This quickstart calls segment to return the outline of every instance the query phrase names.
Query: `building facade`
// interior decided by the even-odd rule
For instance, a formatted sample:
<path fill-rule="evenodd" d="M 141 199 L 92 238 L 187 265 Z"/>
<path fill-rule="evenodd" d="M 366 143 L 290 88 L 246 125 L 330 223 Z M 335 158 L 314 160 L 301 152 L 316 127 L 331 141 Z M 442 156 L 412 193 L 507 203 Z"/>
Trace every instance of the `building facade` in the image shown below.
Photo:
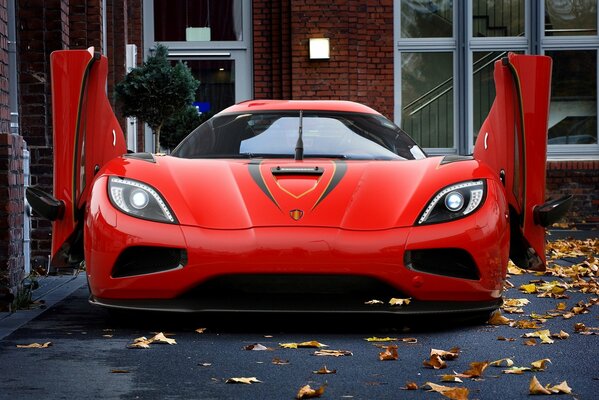
<path fill-rule="evenodd" d="M 572 193 L 576 200 L 568 220 L 577 224 L 598 224 L 599 149 L 597 119 L 597 101 L 599 46 L 597 0 L 494 1 L 410 0 L 75 0 L 0 0 L 0 287 L 14 292 L 28 268 L 48 265 L 51 224 L 34 216 L 31 220 L 30 252 L 23 243 L 27 214 L 23 196 L 25 173 L 23 165 L 29 153 L 31 182 L 50 192 L 53 178 L 52 161 L 56 149 L 52 147 L 49 55 L 53 50 L 94 47 L 109 57 L 109 99 L 115 83 L 122 79 L 128 67 L 142 63 L 158 42 L 168 46 L 170 59 L 185 61 L 201 83 L 194 105 L 207 117 L 231 104 L 251 98 L 310 99 L 345 99 L 361 102 L 375 108 L 402 127 L 432 154 L 466 154 L 471 152 L 480 127 L 495 97 L 492 76 L 493 63 L 510 52 L 551 55 L 554 62 L 548 141 L 547 196 Z M 151 150 L 152 134 L 130 119 L 122 121 L 131 150 Z M 316 38 L 328 48 L 328 55 L 313 56 L 309 51 Z"/>

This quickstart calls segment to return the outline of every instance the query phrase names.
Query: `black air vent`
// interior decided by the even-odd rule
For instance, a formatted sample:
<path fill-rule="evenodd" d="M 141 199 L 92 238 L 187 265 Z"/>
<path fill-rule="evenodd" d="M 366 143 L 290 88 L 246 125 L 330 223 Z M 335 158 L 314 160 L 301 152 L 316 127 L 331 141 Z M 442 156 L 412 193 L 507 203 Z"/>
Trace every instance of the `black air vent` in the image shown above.
<path fill-rule="evenodd" d="M 465 279 L 479 280 L 479 273 L 474 261 L 469 253 L 462 249 L 449 249 L 431 249 L 406 251 L 404 258 L 404 262 L 407 268 L 421 272 Z"/>
<path fill-rule="evenodd" d="M 187 263 L 187 255 L 186 250 L 169 248 L 143 246 L 129 247 L 121 253 L 116 262 L 112 272 L 112 277 L 117 278 L 131 276 L 148 274 L 166 271 L 182 267 Z"/>

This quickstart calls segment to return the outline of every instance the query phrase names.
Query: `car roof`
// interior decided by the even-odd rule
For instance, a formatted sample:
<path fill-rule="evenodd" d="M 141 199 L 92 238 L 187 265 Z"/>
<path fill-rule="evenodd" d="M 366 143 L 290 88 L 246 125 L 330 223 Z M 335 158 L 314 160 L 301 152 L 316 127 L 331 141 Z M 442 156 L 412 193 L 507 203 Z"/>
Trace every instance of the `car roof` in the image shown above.
<path fill-rule="evenodd" d="M 248 100 L 229 107 L 220 113 L 247 113 L 259 111 L 292 111 L 296 110 L 325 111 L 336 111 L 375 114 L 381 115 L 380 113 L 369 107 L 359 103 L 349 101 L 329 100 Z"/>

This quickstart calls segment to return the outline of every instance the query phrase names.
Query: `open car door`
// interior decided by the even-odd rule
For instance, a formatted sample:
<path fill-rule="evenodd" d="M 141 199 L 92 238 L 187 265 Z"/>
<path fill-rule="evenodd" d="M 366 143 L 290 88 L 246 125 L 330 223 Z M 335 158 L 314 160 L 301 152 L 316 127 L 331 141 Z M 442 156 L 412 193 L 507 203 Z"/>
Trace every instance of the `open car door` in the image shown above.
<path fill-rule="evenodd" d="M 59 267 L 64 266 L 71 266 L 82 261 L 82 228 L 84 207 L 94 176 L 107 161 L 126 152 L 126 142 L 121 128 L 114 114 L 106 95 L 107 59 L 91 48 L 87 50 L 74 50 L 56 51 L 51 54 L 51 68 L 54 164 L 54 178 L 53 197 L 34 187 L 27 190 L 27 199 L 37 213 L 53 221 L 52 232 L 52 265 Z"/>
<path fill-rule="evenodd" d="M 488 116 L 482 126 L 474 147 L 474 157 L 484 162 L 497 172 L 505 187 L 510 208 L 510 224 L 511 228 L 510 257 L 514 263 L 522 268 L 537 270 L 545 270 L 545 227 L 560 219 L 568 208 L 572 196 L 545 202 L 547 138 L 547 129 L 550 95 L 551 72 L 552 60 L 547 56 L 510 55 L 496 62 L 494 75 L 496 90 L 496 97 Z"/>

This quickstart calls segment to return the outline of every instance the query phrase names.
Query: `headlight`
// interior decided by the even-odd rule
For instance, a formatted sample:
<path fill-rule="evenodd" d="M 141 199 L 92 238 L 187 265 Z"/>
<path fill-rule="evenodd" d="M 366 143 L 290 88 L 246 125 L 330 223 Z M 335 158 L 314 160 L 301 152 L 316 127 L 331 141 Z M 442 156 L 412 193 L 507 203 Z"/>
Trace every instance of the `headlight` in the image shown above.
<path fill-rule="evenodd" d="M 135 217 L 153 221 L 169 223 L 177 223 L 175 216 L 163 198 L 155 189 L 148 185 L 131 179 L 123 179 L 116 177 L 110 177 L 108 185 L 108 189 L 109 197 L 113 205 L 124 213 Z"/>
<path fill-rule="evenodd" d="M 420 225 L 423 224 L 443 222 L 463 217 L 470 214 L 478 208 L 483 202 L 486 192 L 486 186 L 484 180 L 478 180 L 459 183 L 446 187 L 434 196 L 420 216 L 417 223 Z"/>

